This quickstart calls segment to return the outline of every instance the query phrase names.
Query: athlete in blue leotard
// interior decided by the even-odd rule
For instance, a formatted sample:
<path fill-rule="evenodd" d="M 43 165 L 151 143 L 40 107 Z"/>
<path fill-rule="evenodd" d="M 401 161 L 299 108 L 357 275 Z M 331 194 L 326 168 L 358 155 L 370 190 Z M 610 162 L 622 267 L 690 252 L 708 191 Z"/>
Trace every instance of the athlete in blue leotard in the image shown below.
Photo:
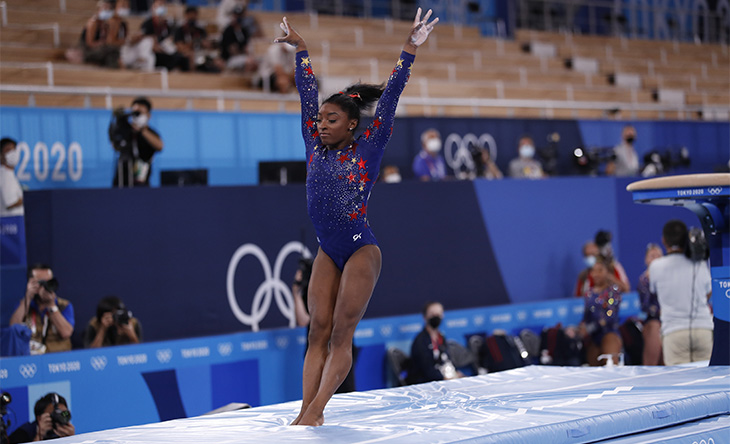
<path fill-rule="evenodd" d="M 308 301 L 310 316 L 309 346 L 305 357 L 303 373 L 303 397 L 301 410 L 293 425 L 320 425 L 324 423 L 324 408 L 349 371 L 352 364 L 352 339 L 357 325 L 364 313 L 380 273 L 381 253 L 367 219 L 367 208 L 370 192 L 377 177 L 384 149 L 391 133 L 398 99 L 408 79 L 417 48 L 424 43 L 439 18 L 428 23 L 431 11 L 427 12 L 422 21 L 419 8 L 407 41 L 384 90 L 380 86 L 356 84 L 328 98 L 319 107 L 317 84 L 304 40 L 288 23 L 285 17 L 281 27 L 287 35 L 274 40 L 297 47 L 296 79 L 302 105 L 302 128 L 308 165 L 307 188 L 308 211 L 321 245 L 314 261 L 308 293 Z M 373 122 L 357 139 L 354 132 L 360 122 L 360 112 L 379 98 Z"/>

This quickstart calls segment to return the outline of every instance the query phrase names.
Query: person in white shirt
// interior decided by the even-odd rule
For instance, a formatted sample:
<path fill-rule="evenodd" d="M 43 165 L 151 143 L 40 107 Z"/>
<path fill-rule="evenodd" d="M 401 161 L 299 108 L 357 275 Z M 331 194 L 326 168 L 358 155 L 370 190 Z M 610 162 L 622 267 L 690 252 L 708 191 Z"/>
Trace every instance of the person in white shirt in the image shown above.
<path fill-rule="evenodd" d="M 2 138 L 0 141 L 0 148 L 1 152 L 0 159 L 0 217 L 19 216 L 24 215 L 23 200 L 23 192 L 14 170 L 19 161 L 20 154 L 17 148 L 17 142 L 9 138 Z"/>
<path fill-rule="evenodd" d="M 679 220 L 673 220 L 664 225 L 662 238 L 667 254 L 654 260 L 649 267 L 650 290 L 656 294 L 661 308 L 660 314 L 663 356 L 665 365 L 675 365 L 691 362 L 709 360 L 712 352 L 713 340 L 713 321 L 708 302 L 711 295 L 711 275 L 706 259 L 690 258 L 686 255 L 689 239 L 687 226 Z"/>
<path fill-rule="evenodd" d="M 614 148 L 615 159 L 606 165 L 606 174 L 621 177 L 639 176 L 639 162 L 638 155 L 634 147 L 634 143 L 636 139 L 636 129 L 630 125 L 626 125 L 622 131 L 622 143 L 618 145 Z"/>

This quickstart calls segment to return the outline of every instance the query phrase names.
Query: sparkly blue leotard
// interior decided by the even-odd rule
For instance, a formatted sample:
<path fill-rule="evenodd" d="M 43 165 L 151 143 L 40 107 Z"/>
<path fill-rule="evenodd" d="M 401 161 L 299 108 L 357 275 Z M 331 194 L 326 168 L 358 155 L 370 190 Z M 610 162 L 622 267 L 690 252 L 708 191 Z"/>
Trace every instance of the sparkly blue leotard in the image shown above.
<path fill-rule="evenodd" d="M 402 52 L 376 108 L 373 122 L 348 148 L 341 150 L 329 150 L 323 146 L 316 127 L 319 104 L 318 86 L 307 51 L 299 51 L 296 60 L 296 82 L 301 101 L 302 117 L 302 132 L 306 147 L 307 173 L 306 185 L 309 216 L 312 221 L 322 249 L 341 271 L 352 254 L 364 245 L 378 245 L 367 220 L 367 207 L 371 189 L 378 176 L 384 149 L 391 135 L 398 100 L 409 78 L 414 55 Z"/>

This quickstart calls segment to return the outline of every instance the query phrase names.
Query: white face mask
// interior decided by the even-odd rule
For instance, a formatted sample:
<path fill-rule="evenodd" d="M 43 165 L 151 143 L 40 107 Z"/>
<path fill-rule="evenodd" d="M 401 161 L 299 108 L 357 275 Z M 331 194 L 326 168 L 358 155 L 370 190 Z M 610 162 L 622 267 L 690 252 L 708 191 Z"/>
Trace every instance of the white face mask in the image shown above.
<path fill-rule="evenodd" d="M 135 126 L 140 127 L 145 127 L 147 124 L 149 120 L 149 116 L 146 114 L 139 114 L 141 115 L 132 118 L 132 122 Z"/>
<path fill-rule="evenodd" d="M 156 16 L 163 16 L 166 14 L 167 10 L 168 9 L 164 6 L 160 6 L 156 8 L 154 12 Z"/>
<path fill-rule="evenodd" d="M 114 14 L 114 11 L 110 10 L 103 10 L 98 13 L 98 18 L 101 20 L 106 21 L 110 19 Z"/>
<path fill-rule="evenodd" d="M 437 153 L 441 150 L 442 146 L 442 144 L 440 140 L 436 138 L 432 138 L 426 141 L 426 149 L 431 153 Z"/>
<path fill-rule="evenodd" d="M 130 14 L 130 9 L 128 8 L 121 8 L 117 9 L 117 15 L 121 17 L 128 17 Z"/>
<path fill-rule="evenodd" d="M 5 161 L 7 165 L 11 167 L 15 167 L 18 163 L 20 158 L 20 153 L 18 149 L 14 149 L 5 154 Z"/>
<path fill-rule="evenodd" d="M 400 183 L 402 179 L 400 175 L 401 174 L 392 174 L 387 176 L 384 178 L 385 183 Z"/>
<path fill-rule="evenodd" d="M 589 268 L 591 268 L 595 265 L 596 261 L 597 260 L 595 256 L 586 256 L 588 257 L 584 257 L 584 261 L 585 265 Z"/>
<path fill-rule="evenodd" d="M 535 151 L 535 150 L 534 146 L 527 144 L 528 145 L 524 145 L 520 146 L 519 151 L 520 156 L 526 158 L 530 158 L 534 157 Z"/>

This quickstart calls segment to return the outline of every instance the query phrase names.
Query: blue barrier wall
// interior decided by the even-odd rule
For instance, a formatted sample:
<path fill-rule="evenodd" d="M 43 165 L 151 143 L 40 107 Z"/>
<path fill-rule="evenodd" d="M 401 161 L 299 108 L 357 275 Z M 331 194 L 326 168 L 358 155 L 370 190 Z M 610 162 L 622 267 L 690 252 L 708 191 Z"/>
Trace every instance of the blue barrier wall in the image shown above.
<path fill-rule="evenodd" d="M 298 114 L 232 113 L 153 110 L 150 125 L 159 131 L 165 143 L 164 151 L 154 158 L 151 180 L 153 185 L 159 184 L 159 170 L 208 168 L 210 185 L 231 185 L 254 184 L 258 182 L 258 162 L 272 160 L 304 160 Z M 53 188 L 106 188 L 111 186 L 114 168 L 114 153 L 107 139 L 107 130 L 111 113 L 105 110 L 0 107 L 0 134 L 20 140 L 21 158 L 17 171 L 20 181 L 31 190 Z M 561 175 L 577 174 L 571 154 L 576 147 L 606 147 L 618 144 L 622 126 L 630 122 L 560 120 L 458 118 L 398 118 L 383 163 L 397 165 L 406 179 L 412 177 L 411 164 L 420 147 L 420 133 L 430 127 L 438 128 L 444 140 L 444 150 L 454 154 L 457 159 L 464 154 L 470 140 L 489 146 L 499 167 L 506 173 L 509 161 L 517 156 L 517 141 L 523 133 L 532 135 L 538 149 L 547 148 L 547 135 L 557 132 L 561 137 L 558 147 L 557 172 Z M 640 157 L 655 149 L 687 147 L 691 151 L 692 165 L 676 172 L 711 172 L 718 166 L 727 166 L 730 143 L 730 125 L 726 122 L 664 122 L 635 122 L 638 134 L 636 147 Z"/>
<path fill-rule="evenodd" d="M 56 391 L 67 399 L 77 433 L 200 415 L 233 402 L 243 402 L 256 406 L 301 399 L 301 373 L 305 348 L 305 329 L 276 329 L 255 333 L 242 333 L 201 338 L 66 352 L 30 357 L 3 358 L 0 362 L 0 389 L 9 392 L 13 398 L 8 410 L 12 429 L 30 419 L 35 401 L 50 391 Z M 583 314 L 583 300 L 574 298 L 560 300 L 463 310 L 446 311 L 442 329 L 446 337 L 465 345 L 468 335 L 502 329 L 516 335 L 523 327 L 539 331 L 545 326 L 578 324 Z M 361 321 L 355 334 L 355 342 L 359 352 L 355 367 L 356 386 L 359 391 L 389 387 L 385 355 L 387 347 L 396 346 L 409 353 L 411 341 L 424 326 L 420 314 Z M 622 318 L 638 314 L 638 299 L 635 293 L 625 294 L 620 310 Z"/>
<path fill-rule="evenodd" d="M 58 294 L 74 302 L 77 326 L 74 343 L 79 344 L 83 328 L 94 314 L 98 299 L 109 294 L 118 295 L 144 324 L 145 340 L 163 340 L 293 325 L 293 312 L 287 294 L 302 247 L 316 253 L 316 238 L 306 213 L 304 186 L 162 188 L 114 190 L 52 190 L 26 193 L 26 215 L 29 262 L 46 262 L 52 264 L 60 284 Z M 374 188 L 368 214 L 383 254 L 383 271 L 365 316 L 369 318 L 415 313 L 427 299 L 443 300 L 448 310 L 563 298 L 572 293 L 576 276 L 583 267 L 581 246 L 600 229 L 610 229 L 615 235 L 614 248 L 634 284 L 643 270 L 644 249 L 648 242 L 660 242 L 661 227 L 670 218 L 680 218 L 690 225 L 698 225 L 693 214 L 681 208 L 653 208 L 634 204 L 625 189 L 628 179 L 565 178 L 540 181 L 498 181 L 380 184 Z M 3 294 L 1 312 L 5 324 L 23 294 Z M 256 323 L 245 316 L 256 314 Z"/>

